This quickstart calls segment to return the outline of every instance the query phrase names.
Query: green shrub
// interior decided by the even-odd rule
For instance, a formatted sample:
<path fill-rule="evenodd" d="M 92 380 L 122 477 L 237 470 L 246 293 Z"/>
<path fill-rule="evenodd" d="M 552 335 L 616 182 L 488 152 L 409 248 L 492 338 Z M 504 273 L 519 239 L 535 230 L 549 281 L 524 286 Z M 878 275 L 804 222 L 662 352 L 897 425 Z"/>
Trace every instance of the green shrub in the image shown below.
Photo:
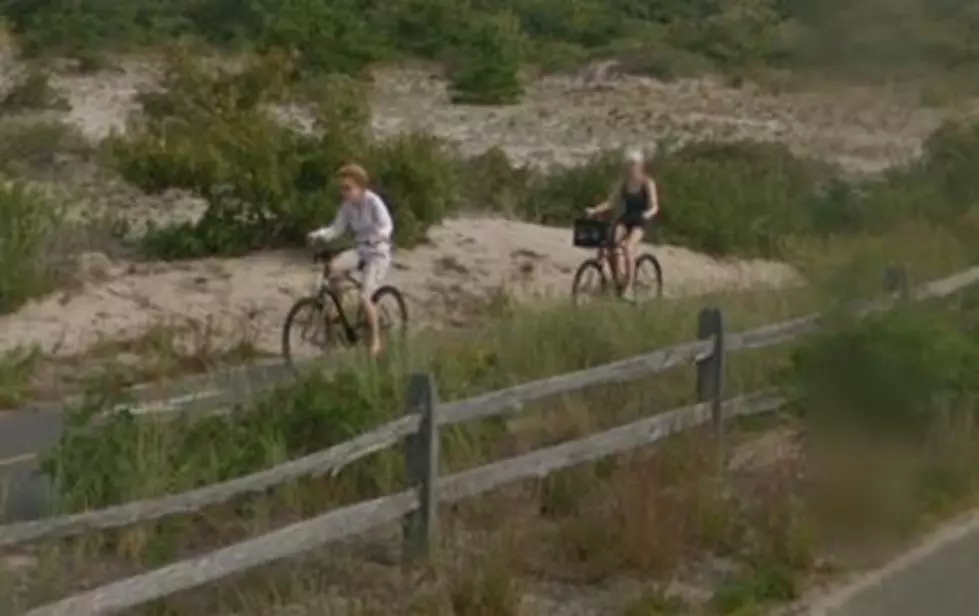
<path fill-rule="evenodd" d="M 964 246 L 975 244 L 967 239 L 977 223 L 971 213 L 979 203 L 979 185 L 972 171 L 979 163 L 979 125 L 944 125 L 927 140 L 923 158 L 888 171 L 884 176 L 857 181 L 844 178 L 841 171 L 831 165 L 795 155 L 783 145 L 765 142 L 691 142 L 675 148 L 664 144 L 652 160 L 652 170 L 657 181 L 662 211 L 656 222 L 654 238 L 716 254 L 783 256 L 786 243 L 797 237 L 827 237 L 838 235 L 889 233 L 915 221 L 957 231 Z M 621 177 L 621 152 L 601 152 L 582 166 L 554 170 L 547 175 L 525 168 L 513 168 L 502 151 L 491 150 L 465 163 L 464 174 L 469 200 L 543 224 L 566 225 L 607 196 Z"/>
<path fill-rule="evenodd" d="M 456 49 L 462 44 L 467 32 L 471 29 L 471 24 L 483 16 L 472 4 L 455 0 L 400 0 L 385 5 L 385 10 L 376 11 L 374 15 L 378 23 L 378 32 L 383 33 L 386 43 L 416 56 L 432 59 L 443 59 L 447 49 Z"/>
<path fill-rule="evenodd" d="M 200 221 L 150 229 L 143 246 L 151 256 L 168 259 L 215 255 L 235 255 L 262 248 L 302 243 L 307 232 L 330 221 L 339 202 L 335 172 L 345 161 L 362 160 L 374 178 L 396 201 L 396 240 L 409 243 L 419 239 L 430 224 L 438 222 L 453 206 L 455 165 L 436 139 L 410 135 L 387 142 L 373 142 L 368 133 L 369 111 L 362 84 L 340 76 L 318 83 L 312 132 L 304 132 L 273 116 L 264 103 L 285 94 L 289 84 L 280 77 L 291 69 L 287 63 L 281 71 L 271 70 L 266 59 L 258 67 L 239 75 L 224 72 L 210 73 L 194 62 L 181 58 L 171 66 L 163 93 L 146 94 L 147 118 L 134 124 L 128 134 L 111 138 L 107 146 L 117 169 L 131 181 L 150 191 L 176 187 L 193 190 L 208 201 L 208 208 Z"/>
<path fill-rule="evenodd" d="M 0 237 L 0 313 L 6 313 L 16 309 L 29 299 L 50 290 L 53 280 L 47 257 L 47 250 L 60 218 L 54 207 L 39 193 L 23 182 L 2 180 L 0 184 Z"/>
<path fill-rule="evenodd" d="M 666 237 L 673 241 L 715 254 L 736 252 L 766 255 L 777 254 L 779 241 L 785 236 L 810 231 L 808 204 L 822 179 L 832 174 L 826 166 L 799 158 L 780 144 L 743 141 L 734 143 L 694 143 L 665 154 L 654 163 L 663 207 L 661 223 Z"/>
<path fill-rule="evenodd" d="M 77 128 L 62 122 L 42 119 L 16 119 L 0 121 L 0 170 L 12 173 L 35 169 L 43 169 L 56 165 L 61 157 L 71 156 L 84 157 L 93 153 L 94 149 Z"/>
<path fill-rule="evenodd" d="M 821 181 L 832 172 L 827 166 L 796 157 L 784 147 L 776 144 L 743 141 L 735 143 L 699 142 L 672 149 L 663 148 L 654 158 L 653 169 L 658 185 L 662 210 L 656 226 L 662 239 L 717 254 L 741 253 L 771 255 L 777 253 L 780 241 L 787 235 L 807 232 L 812 228 L 808 207 Z M 523 199 L 519 212 L 526 218 L 547 224 L 568 224 L 587 208 L 606 198 L 621 176 L 621 152 L 611 151 L 598 154 L 583 166 L 556 171 L 548 176 L 533 177 L 530 192 Z M 514 174 L 526 174 L 525 170 L 514 170 Z"/>
<path fill-rule="evenodd" d="M 38 69 L 31 69 L 21 76 L 0 100 L 0 111 L 9 112 L 50 110 L 66 110 L 71 108 L 69 102 L 51 86 L 48 74 Z"/>
<path fill-rule="evenodd" d="M 377 382 L 369 373 L 346 369 L 328 377 L 315 374 L 294 385 L 270 392 L 232 416 L 213 416 L 205 419 L 181 420 L 163 428 L 139 421 L 128 411 L 115 412 L 97 431 L 90 428 L 92 417 L 120 402 L 103 383 L 93 383 L 82 405 L 69 413 L 66 428 L 55 453 L 44 460 L 43 469 L 53 480 L 66 508 L 101 506 L 150 495 L 185 490 L 225 480 L 322 449 L 359 434 L 379 422 L 378 415 L 400 406 L 391 382 Z"/>
<path fill-rule="evenodd" d="M 533 192 L 525 202 L 522 215 L 545 224 L 567 224 L 572 220 L 581 216 L 585 208 L 595 205 L 607 197 L 621 176 L 622 156 L 621 151 L 608 151 L 596 155 L 583 166 L 559 170 L 537 180 L 533 185 Z"/>
<path fill-rule="evenodd" d="M 521 63 L 522 43 L 518 24 L 514 18 L 506 16 L 494 19 L 482 19 L 474 21 L 458 51 L 458 55 L 453 61 L 450 84 L 451 100 L 456 103 L 467 104 L 496 105 L 516 103 L 523 93 L 519 72 Z"/>
<path fill-rule="evenodd" d="M 933 425 L 947 402 L 970 391 L 978 391 L 979 384 L 969 367 L 979 360 L 979 328 L 969 333 L 963 332 L 958 307 L 936 306 L 906 306 L 893 311 L 859 320 L 843 318 L 825 332 L 807 339 L 794 354 L 790 382 L 815 426 L 827 421 L 834 425 L 846 424 L 880 434 L 888 433 L 922 435 Z"/>
<path fill-rule="evenodd" d="M 714 593 L 711 602 L 719 614 L 751 614 L 761 612 L 762 606 L 789 601 L 797 598 L 799 591 L 793 572 L 781 567 L 761 567 L 742 574 L 723 585 Z"/>
<path fill-rule="evenodd" d="M 969 75 L 979 61 L 979 48 L 974 42 L 979 12 L 962 5 L 924 0 L 865 0 L 858 4 L 837 0 L 820 3 L 777 0 L 739 0 L 735 2 L 656 0 L 641 3 L 634 0 L 512 0 L 492 3 L 451 0 L 392 0 L 383 4 L 369 0 L 305 0 L 234 2 L 227 0 L 163 0 L 150 4 L 127 0 L 0 0 L 0 13 L 9 20 L 24 50 L 32 54 L 111 50 L 158 44 L 178 38 L 198 39 L 227 48 L 262 50 L 284 45 L 296 49 L 299 70 L 306 74 L 314 71 L 361 73 L 371 61 L 404 55 L 451 61 L 468 44 L 505 21 L 536 50 L 530 60 L 546 66 L 566 64 L 567 59 L 622 55 L 629 64 L 654 73 L 667 75 L 719 68 L 734 71 L 768 65 L 798 69 L 813 69 L 874 78 L 911 75 Z M 509 70 L 494 74 L 487 63 L 470 58 L 471 74 L 484 74 L 512 86 Z M 485 91 L 472 82 L 462 92 Z"/>
<path fill-rule="evenodd" d="M 410 356 L 398 356 L 381 363 L 352 360 L 342 372 L 327 376 L 314 376 L 281 386 L 281 390 L 246 402 L 232 414 L 199 422 L 135 422 L 132 426 L 124 415 L 117 418 L 107 434 L 87 430 L 84 412 L 76 417 L 79 427 L 67 429 L 61 443 L 52 451 L 46 469 L 59 478 L 55 485 L 69 496 L 66 506 L 103 506 L 131 498 L 156 496 L 258 470 L 319 449 L 401 415 L 406 376 L 417 371 L 430 371 L 438 384 L 440 400 L 452 401 L 525 382 L 620 359 L 686 339 L 695 330 L 692 315 L 703 299 L 643 307 L 611 305 L 574 309 L 563 305 L 541 312 L 521 311 L 463 336 L 447 335 L 417 338 L 411 341 Z M 444 430 L 441 446 L 445 463 L 451 468 L 468 467 L 496 449 L 509 430 L 503 418 Z M 728 318 L 735 329 L 786 317 L 788 302 L 773 303 L 771 293 L 732 296 Z M 371 473 L 378 468 L 371 463 L 344 470 L 368 488 L 375 485 Z M 119 401 L 96 395 L 90 402 L 93 413 L 110 408 Z M 693 387 L 685 379 L 680 387 L 669 391 L 685 402 Z M 621 390 L 618 386 L 597 394 L 609 409 L 618 403 L 605 397 Z M 615 425 L 623 416 L 603 412 L 600 425 Z M 648 399 L 661 400 L 665 408 L 681 401 L 656 395 Z M 746 386 L 732 378 L 732 387 Z"/>
<path fill-rule="evenodd" d="M 329 72 L 355 74 L 363 72 L 371 62 L 379 59 L 383 48 L 377 44 L 370 26 L 363 18 L 362 10 L 357 0 L 336 0 L 328 2 L 312 2 L 305 0 L 266 1 L 254 4 L 261 6 L 264 20 L 261 48 L 287 47 L 296 50 L 299 65 L 303 71 L 313 73 Z"/>
<path fill-rule="evenodd" d="M 494 146 L 481 154 L 467 159 L 460 166 L 461 196 L 470 207 L 483 207 L 495 212 L 501 212 L 511 215 L 519 215 L 532 220 L 542 220 L 541 216 L 534 211 L 535 204 L 532 200 L 534 185 L 539 179 L 539 174 L 532 169 L 525 167 L 513 167 L 506 153 L 501 148 Z"/>
<path fill-rule="evenodd" d="M 396 203 L 392 204 L 392 214 L 395 219 L 395 238 L 399 246 L 409 246 L 421 240 L 430 225 L 440 221 L 455 210 L 458 191 L 458 170 L 454 160 L 437 139 L 423 134 L 407 134 L 373 144 L 365 159 L 372 175 Z"/>

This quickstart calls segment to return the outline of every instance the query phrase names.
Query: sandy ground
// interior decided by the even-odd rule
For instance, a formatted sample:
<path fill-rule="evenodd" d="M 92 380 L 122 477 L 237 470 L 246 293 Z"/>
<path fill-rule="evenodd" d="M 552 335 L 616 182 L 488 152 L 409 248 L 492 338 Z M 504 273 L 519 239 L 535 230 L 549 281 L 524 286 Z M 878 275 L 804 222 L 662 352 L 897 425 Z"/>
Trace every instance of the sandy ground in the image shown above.
<path fill-rule="evenodd" d="M 318 272 L 302 253 L 275 252 L 228 260 L 213 259 L 174 264 L 141 264 L 112 261 L 101 255 L 89 255 L 83 266 L 87 280 L 79 289 L 61 292 L 32 303 L 12 315 L 0 317 L 0 353 L 34 345 L 51 355 L 72 356 L 106 340 L 134 337 L 156 324 L 193 322 L 210 325 L 220 332 L 235 332 L 246 326 L 258 334 L 258 347 L 272 353 L 279 351 L 280 324 L 293 300 L 311 290 Z M 426 325 L 463 325 L 500 291 L 518 300 L 568 296 L 573 271 L 589 253 L 571 246 L 570 231 L 495 218 L 474 217 L 449 221 L 431 231 L 429 245 L 397 253 L 388 280 L 405 292 L 411 313 Z M 652 247 L 665 271 L 664 295 L 675 296 L 725 289 L 784 285 L 798 279 L 787 265 L 761 261 L 718 261 L 680 247 Z"/>
<path fill-rule="evenodd" d="M 975 114 L 977 101 L 961 100 L 942 108 L 922 105 L 922 93 L 909 87 L 903 89 L 819 84 L 818 88 L 803 90 L 774 85 L 764 87 L 750 83 L 734 88 L 718 78 L 683 79 L 665 83 L 648 77 L 617 74 L 606 65 L 586 66 L 579 74 L 546 77 L 530 83 L 522 103 L 505 107 L 450 105 L 444 80 L 424 68 L 378 70 L 372 100 L 374 129 L 382 137 L 412 130 L 427 130 L 457 145 L 464 154 L 477 154 L 497 145 L 514 161 L 543 166 L 580 164 L 600 150 L 628 145 L 648 145 L 664 140 L 674 142 L 706 138 L 724 140 L 754 139 L 783 142 L 798 153 L 830 160 L 858 172 L 874 172 L 918 155 L 922 140 L 946 118 Z M 146 61 L 120 60 L 117 70 L 91 75 L 59 75 L 53 82 L 69 97 L 72 107 L 66 118 L 94 139 L 101 139 L 112 130 L 124 130 L 126 115 L 136 108 L 133 99 L 138 90 L 153 83 L 153 70 Z"/>
<path fill-rule="evenodd" d="M 917 155 L 922 139 L 944 118 L 964 111 L 927 108 L 907 93 L 855 88 L 825 92 L 775 92 L 755 86 L 732 88 L 713 78 L 662 83 L 648 78 L 614 74 L 606 67 L 577 75 L 545 78 L 530 85 L 524 103 L 504 108 L 484 108 L 449 105 L 443 81 L 421 69 L 379 71 L 372 100 L 375 130 L 381 137 L 421 128 L 454 142 L 464 154 L 476 154 L 498 145 L 514 162 L 544 165 L 579 163 L 601 148 L 646 144 L 661 140 L 756 138 L 780 141 L 801 152 L 840 162 L 856 172 L 873 171 Z M 312 286 L 317 272 L 302 254 L 270 253 L 229 260 L 209 260 L 177 264 L 132 263 L 100 254 L 83 255 L 80 287 L 59 292 L 0 319 L 0 352 L 35 346 L 55 356 L 75 355 L 106 340 L 135 337 L 156 323 L 188 323 L 237 331 L 246 325 L 258 333 L 259 347 L 276 352 L 279 325 L 290 303 Z M 429 322 L 459 324 L 500 289 L 519 298 L 567 295 L 573 270 L 587 254 L 570 246 L 569 231 L 497 219 L 473 217 L 448 221 L 431 232 L 431 245 L 398 254 L 390 280 L 405 291 L 414 314 L 425 314 Z M 152 83 L 153 71 L 146 61 L 122 60 L 117 69 L 93 75 L 57 73 L 52 83 L 68 97 L 72 109 L 64 116 L 94 142 L 115 130 L 123 130 L 137 90 Z M 761 285 L 782 285 L 795 278 L 786 266 L 758 261 L 718 261 L 675 246 L 655 248 L 666 272 L 665 292 L 668 296 Z M 71 171 L 83 179 L 56 183 L 66 202 L 88 210 L 123 214 L 132 221 L 197 217 L 205 204 L 181 194 L 149 196 L 119 181 Z M 19 67 L 7 56 L 0 64 L 0 82 L 9 82 Z"/>

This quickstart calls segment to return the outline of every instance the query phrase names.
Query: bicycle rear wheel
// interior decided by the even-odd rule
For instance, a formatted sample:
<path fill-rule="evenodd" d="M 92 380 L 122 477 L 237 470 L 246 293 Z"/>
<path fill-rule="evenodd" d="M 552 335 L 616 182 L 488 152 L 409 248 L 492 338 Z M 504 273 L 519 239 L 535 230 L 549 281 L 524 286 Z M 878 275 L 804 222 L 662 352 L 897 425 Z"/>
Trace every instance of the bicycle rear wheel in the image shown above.
<path fill-rule="evenodd" d="M 311 296 L 302 298 L 295 302 L 287 314 L 282 331 L 282 352 L 284 360 L 289 366 L 294 367 L 294 362 L 303 359 L 313 359 L 323 355 L 332 346 L 344 344 L 344 336 L 339 318 L 341 309 L 335 297 L 329 293 L 325 293 L 321 296 Z M 292 342 L 295 334 L 299 334 L 299 342 L 305 342 L 312 349 L 308 350 Z"/>
<path fill-rule="evenodd" d="M 391 286 L 382 286 L 374 292 L 371 298 L 377 312 L 380 335 L 388 341 L 399 341 L 403 339 L 407 331 L 408 317 L 406 304 L 400 291 Z M 367 335 L 367 325 L 365 316 L 361 308 L 358 314 L 359 327 L 363 336 Z"/>
<path fill-rule="evenodd" d="M 637 300 L 657 298 L 662 296 L 663 275 L 661 266 L 656 257 L 649 253 L 641 254 L 635 263 L 634 292 Z"/>
<path fill-rule="evenodd" d="M 604 273 L 602 266 L 597 259 L 588 259 L 581 264 L 575 274 L 572 285 L 572 300 L 575 305 L 583 305 L 592 299 L 605 293 L 608 282 Z"/>

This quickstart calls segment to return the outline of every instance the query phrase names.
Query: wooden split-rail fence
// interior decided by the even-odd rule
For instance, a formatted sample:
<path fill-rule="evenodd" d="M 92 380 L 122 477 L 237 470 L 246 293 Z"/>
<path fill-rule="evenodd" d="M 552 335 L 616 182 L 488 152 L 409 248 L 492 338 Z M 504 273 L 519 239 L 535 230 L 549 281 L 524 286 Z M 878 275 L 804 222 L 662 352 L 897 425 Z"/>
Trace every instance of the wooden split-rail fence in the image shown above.
<path fill-rule="evenodd" d="M 460 401 L 441 403 L 436 384 L 430 375 L 416 374 L 409 380 L 406 415 L 370 432 L 317 453 L 254 474 L 180 494 L 92 511 L 0 527 L 0 549 L 35 540 L 74 536 L 90 531 L 114 529 L 200 510 L 246 494 L 258 493 L 297 479 L 334 474 L 355 461 L 405 441 L 405 463 L 410 489 L 345 507 L 221 549 L 122 580 L 28 611 L 27 616 L 100 616 L 117 613 L 282 559 L 301 555 L 319 547 L 400 520 L 404 529 L 404 555 L 410 559 L 424 558 L 438 531 L 437 504 L 456 502 L 516 481 L 544 477 L 555 471 L 646 446 L 695 427 L 713 425 L 719 447 L 723 447 L 723 426 L 731 419 L 771 412 L 784 406 L 786 400 L 774 390 L 724 400 L 724 362 L 729 353 L 772 346 L 799 339 L 817 329 L 822 315 L 814 314 L 738 333 L 726 332 L 722 311 L 708 307 L 699 313 L 698 340 L 585 370 L 558 375 Z M 443 427 L 487 418 L 519 415 L 526 404 L 596 386 L 627 382 L 686 364 L 697 366 L 697 403 L 579 439 L 552 446 L 448 476 L 439 476 L 438 430 Z M 887 297 L 855 307 L 858 314 L 883 312 L 900 302 L 945 297 L 979 282 L 979 266 L 911 289 L 904 268 L 890 268 L 885 277 Z"/>

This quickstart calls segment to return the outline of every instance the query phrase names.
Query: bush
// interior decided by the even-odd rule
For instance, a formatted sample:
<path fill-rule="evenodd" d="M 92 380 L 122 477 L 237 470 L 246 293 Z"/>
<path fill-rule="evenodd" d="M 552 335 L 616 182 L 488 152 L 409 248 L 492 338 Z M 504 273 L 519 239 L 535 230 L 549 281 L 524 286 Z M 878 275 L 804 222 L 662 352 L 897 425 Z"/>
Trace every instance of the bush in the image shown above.
<path fill-rule="evenodd" d="M 970 245 L 968 238 L 976 223 L 972 214 L 979 203 L 979 186 L 972 171 L 979 165 L 979 125 L 944 125 L 928 139 L 922 159 L 891 169 L 881 177 L 854 181 L 845 178 L 840 170 L 829 164 L 797 156 L 783 145 L 765 142 L 693 142 L 678 146 L 661 145 L 652 163 L 659 190 L 662 210 L 655 224 L 656 239 L 676 243 L 714 254 L 735 254 L 782 257 L 793 238 L 890 233 L 915 221 L 954 230 Z M 621 151 L 603 151 L 581 166 L 556 170 L 546 175 L 530 169 L 512 167 L 502 151 L 491 150 L 467 162 L 464 171 L 471 200 L 544 224 L 567 225 L 586 208 L 606 198 L 621 176 Z"/>
<path fill-rule="evenodd" d="M 468 43 L 494 31 L 496 22 L 507 22 L 539 52 L 529 59 L 544 64 L 560 64 L 557 59 L 617 55 L 623 52 L 628 62 L 658 73 L 718 68 L 735 71 L 762 65 L 814 69 L 867 76 L 966 74 L 979 63 L 979 51 L 973 43 L 979 12 L 964 5 L 918 0 L 865 0 L 858 4 L 836 0 L 819 3 L 776 0 L 739 0 L 735 2 L 701 2 L 613 0 L 518 0 L 472 3 L 455 0 L 393 0 L 383 3 L 366 0 L 305 0 L 234 2 L 227 0 L 162 0 L 151 5 L 130 0 L 0 0 L 0 11 L 10 22 L 28 53 L 98 51 L 157 44 L 178 38 L 193 38 L 234 49 L 264 50 L 283 45 L 296 48 L 301 72 L 325 71 L 361 73 L 369 62 L 398 55 L 450 61 Z M 508 70 L 499 72 L 500 79 L 512 86 Z M 472 72 L 492 74 L 489 66 L 474 60 L 483 67 Z M 475 83 L 463 92 L 483 91 Z"/>
<path fill-rule="evenodd" d="M 522 43 L 518 23 L 511 17 L 506 16 L 490 20 L 478 20 L 472 23 L 470 33 L 465 37 L 451 71 L 451 100 L 456 103 L 465 104 L 495 105 L 516 103 L 524 92 L 519 75 L 521 61 Z"/>
<path fill-rule="evenodd" d="M 29 299 L 50 290 L 53 282 L 52 272 L 46 258 L 47 249 L 57 227 L 59 217 L 54 207 L 40 194 L 21 181 L 2 180 L 0 187 L 0 245 L 0 313 L 12 312 Z"/>
<path fill-rule="evenodd" d="M 51 86 L 48 74 L 38 69 L 33 69 L 21 76 L 0 100 L 0 111 L 9 112 L 50 110 L 66 110 L 71 108 L 69 102 Z"/>
<path fill-rule="evenodd" d="M 950 401 L 961 402 L 963 393 L 979 391 L 979 382 L 969 368 L 979 357 L 979 330 L 973 322 L 972 332 L 962 332 L 961 303 L 953 306 L 909 306 L 860 320 L 843 319 L 825 332 L 806 340 L 793 356 L 791 383 L 812 421 L 817 424 L 828 421 L 837 426 L 843 423 L 878 434 L 891 433 L 920 436 L 933 426 Z"/>
<path fill-rule="evenodd" d="M 806 207 L 820 184 L 832 172 L 828 166 L 796 157 L 784 147 L 776 144 L 743 141 L 735 143 L 702 142 L 689 144 L 675 149 L 661 148 L 653 163 L 662 209 L 657 228 L 663 239 L 717 254 L 776 254 L 784 236 L 810 231 L 809 211 Z M 588 207 L 606 198 L 620 179 L 622 154 L 618 150 L 598 154 L 584 166 L 560 170 L 546 176 L 534 175 L 519 207 L 521 216 L 546 224 L 568 224 Z M 526 176 L 527 170 L 512 170 L 515 177 Z M 516 184 L 515 178 L 504 185 Z"/>
<path fill-rule="evenodd" d="M 43 469 L 54 480 L 65 508 L 97 507 L 162 493 L 186 490 L 246 474 L 289 459 L 317 451 L 361 433 L 378 422 L 378 411 L 398 408 L 397 397 L 390 383 L 375 383 L 368 373 L 343 370 L 327 378 L 317 373 L 292 386 L 274 391 L 254 402 L 250 408 L 231 417 L 215 416 L 190 420 L 181 419 L 160 431 L 124 411 L 118 412 L 96 432 L 89 425 L 94 415 L 121 402 L 102 383 L 93 382 L 82 405 L 70 413 L 57 451 L 43 461 Z"/>
<path fill-rule="evenodd" d="M 395 238 L 398 245 L 409 246 L 424 239 L 425 233 L 431 224 L 438 222 L 453 212 L 457 204 L 458 186 L 458 169 L 454 160 L 437 139 L 423 134 L 407 134 L 388 140 L 373 144 L 365 158 L 372 175 L 396 203 L 390 204 L 395 222 Z"/>
<path fill-rule="evenodd" d="M 390 362 L 353 362 L 337 374 L 313 376 L 284 386 L 227 416 L 188 422 L 132 422 L 120 415 L 106 433 L 86 429 L 86 413 L 76 417 L 45 468 L 63 478 L 55 482 L 59 490 L 68 492 L 75 506 L 103 506 L 136 497 L 150 497 L 236 476 L 296 458 L 400 416 L 407 375 L 420 371 L 432 372 L 443 400 L 455 400 L 623 358 L 684 339 L 695 329 L 691 316 L 702 300 L 692 300 L 636 310 L 635 306 L 595 306 L 584 310 L 562 306 L 539 312 L 520 311 L 503 320 L 462 336 L 447 334 L 412 340 L 409 356 L 394 356 Z M 448 469 L 469 468 L 498 447 L 507 428 L 503 419 L 495 418 L 482 423 L 445 430 L 441 450 Z M 786 302 L 773 303 L 768 293 L 750 297 L 743 295 L 732 297 L 728 315 L 734 329 L 786 317 Z M 618 386 L 596 390 L 594 400 L 569 401 L 568 411 L 579 412 L 593 402 L 604 408 L 622 409 L 595 417 L 599 427 L 625 424 L 623 413 L 650 412 L 648 407 L 618 406 L 619 397 L 632 395 Z M 659 384 L 638 385 L 664 408 L 684 403 L 692 385 L 666 380 Z M 90 401 L 90 413 L 109 409 L 119 401 L 96 395 Z M 734 379 L 739 387 L 754 387 Z M 358 472 L 353 466 L 342 473 Z"/>
<path fill-rule="evenodd" d="M 302 243 L 307 232 L 331 220 L 337 206 L 335 170 L 349 160 L 361 160 L 396 202 L 396 240 L 403 244 L 419 240 L 429 225 L 437 222 L 453 206 L 455 165 L 436 140 L 421 136 L 407 136 L 385 143 L 374 143 L 368 135 L 369 108 L 361 84 L 339 76 L 322 82 L 317 91 L 313 132 L 303 132 L 271 114 L 265 103 L 289 90 L 286 82 L 267 83 L 292 69 L 287 57 L 282 55 L 283 71 L 271 70 L 266 62 L 242 74 L 210 73 L 186 58 L 177 59 L 169 69 L 165 92 L 146 95 L 147 119 L 134 123 L 128 135 L 110 138 L 108 147 L 117 168 L 127 179 L 150 191 L 176 187 L 192 190 L 209 201 L 201 221 L 149 230 L 143 245 L 151 256 L 167 259 L 218 255 L 237 255 L 256 249 Z"/>
<path fill-rule="evenodd" d="M 93 153 L 92 147 L 78 129 L 63 122 L 39 119 L 18 119 L 0 121 L 0 170 L 11 173 L 50 167 L 58 163 L 60 157 L 71 156 L 85 157 Z"/>
<path fill-rule="evenodd" d="M 695 143 L 667 153 L 655 162 L 663 205 L 662 224 L 665 236 L 673 241 L 712 253 L 723 254 L 736 252 L 771 256 L 777 254 L 779 242 L 786 236 L 810 231 L 807 204 L 823 179 L 831 176 L 832 170 L 827 166 L 795 156 L 786 147 L 779 144 L 743 141 L 732 143 Z"/>
<path fill-rule="evenodd" d="M 977 429 L 979 382 L 970 368 L 979 357 L 979 323 L 975 310 L 977 292 L 973 289 L 958 297 L 902 307 L 861 321 L 840 317 L 822 333 L 803 342 L 794 355 L 788 374 L 791 393 L 798 395 L 805 431 L 806 471 L 811 487 L 809 501 L 822 529 L 839 535 L 833 539 L 853 544 L 905 537 L 908 532 L 919 530 L 923 520 L 949 516 L 974 502 L 979 480 L 976 473 L 978 433 Z"/>

